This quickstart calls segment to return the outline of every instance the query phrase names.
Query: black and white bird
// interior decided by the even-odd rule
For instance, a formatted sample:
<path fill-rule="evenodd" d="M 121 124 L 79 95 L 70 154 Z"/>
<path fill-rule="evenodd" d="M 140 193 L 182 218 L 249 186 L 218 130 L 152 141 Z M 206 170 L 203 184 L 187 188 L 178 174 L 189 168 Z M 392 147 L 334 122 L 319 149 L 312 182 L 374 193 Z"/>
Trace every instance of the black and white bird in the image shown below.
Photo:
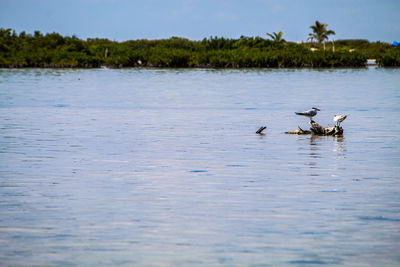
<path fill-rule="evenodd" d="M 299 115 L 304 116 L 310 118 L 311 121 L 313 116 L 317 115 L 317 111 L 320 111 L 320 109 L 313 107 L 312 109 L 302 112 L 295 112 L 296 115 Z"/>
<path fill-rule="evenodd" d="M 337 126 L 340 126 L 340 123 L 344 121 L 347 117 L 349 115 L 334 115 L 334 118 L 333 119 Z"/>

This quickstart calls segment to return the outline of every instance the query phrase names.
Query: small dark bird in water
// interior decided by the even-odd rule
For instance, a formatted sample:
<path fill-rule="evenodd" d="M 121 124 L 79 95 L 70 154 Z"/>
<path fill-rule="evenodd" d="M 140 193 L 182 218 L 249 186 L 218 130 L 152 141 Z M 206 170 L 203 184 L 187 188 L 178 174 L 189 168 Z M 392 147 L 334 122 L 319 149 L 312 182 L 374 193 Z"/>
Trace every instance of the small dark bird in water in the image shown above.
<path fill-rule="evenodd" d="M 320 111 L 320 109 L 313 107 L 312 109 L 302 112 L 295 112 L 296 115 L 299 115 L 304 116 L 310 118 L 311 121 L 313 116 L 317 115 L 317 111 Z"/>

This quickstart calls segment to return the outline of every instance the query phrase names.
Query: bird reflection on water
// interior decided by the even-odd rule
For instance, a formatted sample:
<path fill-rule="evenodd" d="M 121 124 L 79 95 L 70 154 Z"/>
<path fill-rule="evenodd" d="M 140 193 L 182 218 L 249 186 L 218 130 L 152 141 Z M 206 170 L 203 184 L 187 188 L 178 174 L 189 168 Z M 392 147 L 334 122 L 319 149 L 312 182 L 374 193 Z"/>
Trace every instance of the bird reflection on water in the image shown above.
<path fill-rule="evenodd" d="M 306 165 L 310 167 L 311 170 L 312 168 L 312 173 L 310 173 L 310 176 L 320 176 L 320 175 L 317 170 L 321 168 L 319 167 L 318 166 L 318 162 L 322 157 L 320 150 L 321 150 L 321 144 L 319 141 L 319 136 L 313 135 L 311 135 L 309 139 L 309 151 L 308 155 L 309 155 L 310 162 L 305 164 Z"/>
<path fill-rule="evenodd" d="M 301 157 L 304 161 L 303 162 L 304 166 L 307 166 L 312 172 L 308 175 L 313 176 L 318 176 L 322 175 L 318 170 L 322 171 L 321 166 L 330 166 L 333 170 L 343 170 L 343 162 L 340 161 L 346 157 L 346 153 L 345 138 L 342 136 L 325 136 L 312 135 L 308 136 L 303 136 L 298 139 L 299 143 L 298 151 Z M 334 152 L 333 157 L 328 155 Z M 327 170 L 327 168 L 325 167 L 323 169 Z"/>
<path fill-rule="evenodd" d="M 320 150 L 321 143 L 319 142 L 321 137 L 322 136 L 312 135 L 311 135 L 309 140 L 310 148 L 310 152 L 309 154 L 311 158 L 321 158 L 321 154 L 317 152 Z"/>
<path fill-rule="evenodd" d="M 336 154 L 335 167 L 336 170 L 342 170 L 342 171 L 346 170 L 345 165 L 342 160 L 346 158 L 346 151 L 347 151 L 346 147 L 345 138 L 342 136 L 335 136 L 334 139 L 334 147 L 333 151 L 337 153 Z"/>

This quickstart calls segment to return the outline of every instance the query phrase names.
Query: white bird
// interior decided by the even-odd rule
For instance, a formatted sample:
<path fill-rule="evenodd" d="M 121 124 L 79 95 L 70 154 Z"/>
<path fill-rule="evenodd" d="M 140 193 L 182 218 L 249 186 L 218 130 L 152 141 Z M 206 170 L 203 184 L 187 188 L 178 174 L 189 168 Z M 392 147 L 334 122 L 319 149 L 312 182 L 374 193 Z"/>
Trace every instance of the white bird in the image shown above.
<path fill-rule="evenodd" d="M 336 122 L 337 126 L 340 126 L 340 123 L 344 121 L 347 117 L 349 115 L 334 115 L 333 121 L 334 120 Z"/>
<path fill-rule="evenodd" d="M 313 107 L 312 109 L 302 112 L 295 112 L 296 116 L 297 115 L 305 116 L 310 118 L 311 121 L 313 116 L 317 115 L 317 111 L 320 111 L 320 109 Z"/>

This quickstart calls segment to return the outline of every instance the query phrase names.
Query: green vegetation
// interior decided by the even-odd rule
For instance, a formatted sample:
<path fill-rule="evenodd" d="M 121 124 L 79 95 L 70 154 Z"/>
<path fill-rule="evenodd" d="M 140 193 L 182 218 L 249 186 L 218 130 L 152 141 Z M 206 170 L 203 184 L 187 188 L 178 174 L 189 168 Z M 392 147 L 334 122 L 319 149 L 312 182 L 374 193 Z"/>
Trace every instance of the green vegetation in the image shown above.
<path fill-rule="evenodd" d="M 394 48 L 385 43 L 371 43 L 365 40 L 340 40 L 335 42 L 335 49 L 327 44 L 326 50 L 323 50 L 320 44 L 284 42 L 282 38 L 283 32 L 271 34 L 272 41 L 259 37 L 248 37 L 242 36 L 237 39 L 230 39 L 214 37 L 206 38 L 201 41 L 192 41 L 184 38 L 172 37 L 168 39 L 156 40 L 137 40 L 122 42 L 117 42 L 104 39 L 92 39 L 82 40 L 73 35 L 64 37 L 57 33 L 49 33 L 44 35 L 36 30 L 32 35 L 22 32 L 18 34 L 10 29 L 0 29 L 0 67 L 69 67 L 94 68 L 102 66 L 117 67 L 219 67 L 237 68 L 260 67 L 356 67 L 365 66 L 367 58 L 376 58 L 379 63 L 384 66 L 399 66 L 400 58 L 398 48 Z M 311 46 L 318 51 L 310 51 Z"/>
<path fill-rule="evenodd" d="M 386 51 L 385 51 L 381 57 L 377 60 L 379 65 L 386 66 L 391 66 L 400 67 L 400 46 L 396 46 L 398 47 L 390 49 Z"/>
<path fill-rule="evenodd" d="M 270 37 L 271 37 L 271 38 L 274 42 L 275 43 L 280 43 L 287 42 L 281 37 L 283 36 L 283 32 L 281 30 L 279 33 L 273 32 L 273 34 L 269 33 L 266 34 Z"/>
<path fill-rule="evenodd" d="M 317 40 L 319 44 L 323 43 L 324 51 L 325 49 L 325 40 L 327 40 L 329 39 L 329 35 L 335 35 L 335 32 L 331 30 L 327 30 L 327 28 L 328 24 L 324 24 L 319 22 L 320 21 L 316 21 L 315 23 L 316 24 L 309 27 L 313 30 L 313 33 L 310 33 L 309 36 L 308 41 L 309 39 L 312 43 L 313 40 Z"/>

